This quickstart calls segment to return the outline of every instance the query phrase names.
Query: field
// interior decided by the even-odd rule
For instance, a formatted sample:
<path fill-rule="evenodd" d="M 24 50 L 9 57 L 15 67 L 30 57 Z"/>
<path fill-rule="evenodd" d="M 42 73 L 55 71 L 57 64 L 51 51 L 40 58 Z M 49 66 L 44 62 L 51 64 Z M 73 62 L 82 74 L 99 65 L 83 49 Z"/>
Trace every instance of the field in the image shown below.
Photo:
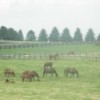
<path fill-rule="evenodd" d="M 48 76 L 43 78 L 42 71 L 43 73 L 43 64 L 47 61 L 43 60 L 0 60 L 0 100 L 40 100 L 100 100 L 100 62 L 98 61 L 93 61 L 83 60 L 85 61 L 79 60 L 60 60 L 54 61 L 53 59 L 53 65 L 56 69 L 58 73 L 59 77 L 57 79 L 54 75 L 52 78 L 49 74 Z M 37 71 L 40 76 L 40 81 L 37 81 L 35 80 L 31 82 L 22 82 L 21 79 L 21 73 L 25 70 L 29 69 L 27 70 L 33 70 Z M 68 66 L 77 68 L 78 72 L 79 70 L 80 77 L 78 78 L 73 78 L 69 76 L 68 78 L 63 75 L 63 71 L 65 67 L 69 67 Z M 3 73 L 4 69 L 6 68 L 9 67 L 15 70 L 16 74 L 16 76 L 15 78 L 11 77 L 10 80 L 14 80 L 16 82 L 14 83 L 5 83 L 5 80 L 6 78 Z"/>
<path fill-rule="evenodd" d="M 56 45 L 58 44 L 52 45 L 45 45 L 41 46 L 39 43 L 39 46 L 29 47 L 18 47 L 19 44 L 15 44 L 18 46 L 15 48 L 1 48 L 0 51 L 0 56 L 8 54 L 8 55 L 13 54 L 18 55 L 16 54 L 35 55 L 40 54 L 44 55 L 47 54 L 47 55 L 56 53 L 66 55 L 68 52 L 73 51 L 75 52 L 75 55 L 81 55 L 79 54 L 85 55 L 83 54 L 89 55 L 89 59 L 84 58 L 80 59 L 81 58 L 74 58 L 77 56 L 73 56 L 70 58 L 69 56 L 69 59 L 63 59 L 63 57 L 62 55 L 62 59 L 54 60 L 55 59 L 52 60 L 53 64 L 53 68 L 54 66 L 57 71 L 58 75 L 57 79 L 55 76 L 51 77 L 51 75 L 46 76 L 48 77 L 43 77 L 43 66 L 46 61 L 49 61 L 48 58 L 42 59 L 44 58 L 38 59 L 28 59 L 24 60 L 20 59 L 18 60 L 14 59 L 10 59 L 2 60 L 2 57 L 0 60 L 0 100 L 47 100 L 100 100 L 100 53 L 100 47 L 99 45 L 91 44 L 66 44 L 60 45 L 62 44 Z M 34 70 L 38 73 L 40 77 L 40 81 L 37 81 L 36 79 L 31 82 L 22 82 L 21 76 L 23 71 L 25 71 L 26 70 Z M 67 77 L 65 77 L 63 72 L 65 67 L 74 67 L 78 70 L 79 74 L 79 78 L 72 78 L 71 76 Z M 14 81 L 16 82 L 14 83 L 6 83 L 4 80 L 8 78 L 4 75 L 4 69 L 6 68 L 10 68 L 14 70 L 16 74 L 16 77 L 9 77 L 9 80 Z M 93 55 L 91 57 L 96 57 L 96 59 L 90 59 L 90 54 L 91 55 Z M 7 45 L 6 42 L 5 45 Z M 12 45 L 12 43 L 9 44 Z M 98 57 L 95 56 L 99 55 L 98 56 Z"/>
<path fill-rule="evenodd" d="M 55 44 L 51 44 L 53 45 L 48 45 L 44 46 L 46 45 L 40 46 L 42 45 L 31 47 L 32 46 L 28 47 L 22 47 L 18 48 L 20 47 L 14 48 L 4 49 L 0 49 L 0 54 L 45 54 L 56 53 L 63 54 L 61 53 L 66 54 L 69 53 L 67 52 L 73 51 L 77 54 L 81 54 L 86 53 L 90 54 L 97 53 L 97 54 L 100 53 L 100 46 L 95 44 L 61 44 L 57 45 Z M 18 45 L 17 43 L 16 45 Z"/>

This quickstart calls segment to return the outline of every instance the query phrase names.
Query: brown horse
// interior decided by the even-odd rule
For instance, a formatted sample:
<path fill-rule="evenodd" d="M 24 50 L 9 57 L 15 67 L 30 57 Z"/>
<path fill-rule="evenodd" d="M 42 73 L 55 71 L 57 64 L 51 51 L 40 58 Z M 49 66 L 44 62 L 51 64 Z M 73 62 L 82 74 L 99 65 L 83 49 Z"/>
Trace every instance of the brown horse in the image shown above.
<path fill-rule="evenodd" d="M 47 62 L 44 64 L 44 68 L 47 67 L 51 67 L 52 68 L 53 63 L 51 62 Z"/>
<path fill-rule="evenodd" d="M 64 75 L 68 77 L 68 74 L 71 74 L 72 77 L 74 77 L 75 73 L 78 78 L 79 76 L 79 74 L 76 68 L 72 68 L 68 67 L 70 68 L 65 68 L 64 71 Z"/>
<path fill-rule="evenodd" d="M 11 69 L 8 68 L 4 70 L 4 75 L 7 76 L 14 76 L 15 78 L 15 72 Z"/>
<path fill-rule="evenodd" d="M 56 52 L 56 54 L 50 54 L 49 56 L 49 60 L 54 60 L 52 59 L 57 60 L 59 56 Z"/>
<path fill-rule="evenodd" d="M 22 75 L 22 79 L 23 83 L 25 81 L 30 81 L 31 83 L 32 79 L 33 78 L 37 77 L 38 82 L 39 80 L 39 74 L 38 76 L 37 72 L 33 71 L 27 71 L 29 70 L 25 71 L 24 71 Z"/>

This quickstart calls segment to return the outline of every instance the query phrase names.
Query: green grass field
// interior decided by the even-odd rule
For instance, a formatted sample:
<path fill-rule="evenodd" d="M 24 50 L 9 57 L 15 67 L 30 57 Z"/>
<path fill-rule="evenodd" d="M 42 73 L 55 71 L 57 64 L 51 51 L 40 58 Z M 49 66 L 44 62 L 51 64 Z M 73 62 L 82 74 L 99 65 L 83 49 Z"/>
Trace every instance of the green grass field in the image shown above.
<path fill-rule="evenodd" d="M 54 53 L 58 53 L 62 54 L 60 53 L 66 54 L 71 51 L 75 51 L 74 52 L 79 54 L 80 53 L 91 53 L 89 54 L 96 53 L 100 53 L 100 46 L 98 46 L 94 44 L 76 44 L 78 45 L 72 44 L 74 45 L 70 44 L 65 44 L 67 45 L 56 45 L 48 46 L 50 45 L 46 46 L 39 46 L 31 48 L 16 48 L 6 49 L 2 49 L 0 50 L 0 54 L 47 54 Z"/>
<path fill-rule="evenodd" d="M 47 61 L 43 60 L 0 60 L 0 100 L 100 100 L 100 62 L 98 61 L 93 61 L 83 60 L 85 61 L 79 60 L 63 60 L 53 61 L 53 65 L 57 71 L 59 76 L 57 79 L 55 76 L 52 77 L 48 75 L 48 76 L 43 78 L 42 71 L 43 73 L 43 64 Z M 25 70 L 33 70 L 37 71 L 40 76 L 40 80 L 39 82 L 35 80 L 31 82 L 22 82 L 21 79 L 21 73 Z M 63 75 L 63 71 L 65 67 L 75 67 L 79 71 L 80 77 L 78 78 L 72 78 L 69 76 L 68 78 Z M 5 68 L 9 68 L 7 67 L 13 68 L 11 69 L 15 70 L 16 76 L 15 78 L 10 78 L 10 80 L 14 80 L 16 82 L 14 83 L 5 83 L 5 81 L 6 77 L 5 77 L 3 72 Z"/>

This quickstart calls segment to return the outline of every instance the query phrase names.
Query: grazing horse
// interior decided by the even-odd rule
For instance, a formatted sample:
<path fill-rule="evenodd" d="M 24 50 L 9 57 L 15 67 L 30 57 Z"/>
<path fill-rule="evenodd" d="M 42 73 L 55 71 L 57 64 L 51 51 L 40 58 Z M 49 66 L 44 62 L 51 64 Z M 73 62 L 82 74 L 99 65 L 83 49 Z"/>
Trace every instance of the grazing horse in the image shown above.
<path fill-rule="evenodd" d="M 43 78 L 45 74 L 48 75 L 46 74 L 51 74 L 53 77 L 53 74 L 55 74 L 57 78 L 58 76 L 58 75 L 56 71 L 52 66 L 52 68 L 50 67 L 44 67 L 43 76 Z"/>
<path fill-rule="evenodd" d="M 51 67 L 52 69 L 52 64 L 53 66 L 52 62 L 47 62 L 44 64 L 44 68 L 47 67 Z"/>
<path fill-rule="evenodd" d="M 72 68 L 68 67 L 70 68 L 65 68 L 64 71 L 64 75 L 68 77 L 68 73 L 69 75 L 70 73 L 73 78 L 76 73 L 77 79 L 79 76 L 79 74 L 76 68 Z"/>
<path fill-rule="evenodd" d="M 7 76 L 14 76 L 15 78 L 15 73 L 12 69 L 8 69 L 8 68 L 4 70 L 4 75 Z"/>
<path fill-rule="evenodd" d="M 75 55 L 75 52 L 73 51 L 71 51 L 66 54 L 68 55 Z"/>
<path fill-rule="evenodd" d="M 52 59 L 57 60 L 59 56 L 56 52 L 56 54 L 50 54 L 49 56 L 49 60 L 54 60 Z"/>
<path fill-rule="evenodd" d="M 27 71 L 29 70 L 25 71 L 24 71 L 22 75 L 22 79 L 23 83 L 25 81 L 30 81 L 31 83 L 32 79 L 33 78 L 37 77 L 38 82 L 39 80 L 39 74 L 38 76 L 37 72 L 33 71 Z"/>

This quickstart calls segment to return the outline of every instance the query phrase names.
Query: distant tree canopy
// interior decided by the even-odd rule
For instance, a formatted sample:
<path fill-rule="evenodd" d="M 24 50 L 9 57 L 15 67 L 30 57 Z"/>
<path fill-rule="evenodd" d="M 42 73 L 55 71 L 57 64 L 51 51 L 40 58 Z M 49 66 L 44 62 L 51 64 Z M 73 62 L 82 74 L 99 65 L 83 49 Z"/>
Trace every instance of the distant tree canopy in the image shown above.
<path fill-rule="evenodd" d="M 58 35 L 60 35 L 58 30 L 57 27 L 54 27 L 49 36 L 49 41 L 52 42 L 59 42 L 60 36 Z"/>
<path fill-rule="evenodd" d="M 38 40 L 39 41 L 43 42 L 47 42 L 48 41 L 48 37 L 45 29 L 42 29 L 39 35 Z"/>
<path fill-rule="evenodd" d="M 20 41 L 24 40 L 23 34 L 21 29 L 20 31 L 19 29 L 18 36 L 20 37 L 18 37 Z"/>
<path fill-rule="evenodd" d="M 74 42 L 82 42 L 83 40 L 81 30 L 78 28 L 77 28 L 74 34 L 73 41 Z"/>
<path fill-rule="evenodd" d="M 100 42 L 100 33 L 97 38 L 97 42 Z"/>
<path fill-rule="evenodd" d="M 19 35 L 13 28 L 9 28 L 7 33 L 8 35 L 7 39 L 10 40 L 19 40 Z"/>
<path fill-rule="evenodd" d="M 1 26 L 0 31 L 0 39 L 5 40 L 23 40 L 23 34 L 16 31 L 12 28 L 6 28 L 5 26 Z"/>
<path fill-rule="evenodd" d="M 36 41 L 36 39 L 35 34 L 33 30 L 29 30 L 27 34 L 26 39 L 28 41 Z"/>
<path fill-rule="evenodd" d="M 38 38 L 36 38 L 35 33 L 33 30 L 29 30 L 26 35 L 25 39 L 24 38 L 22 30 L 16 31 L 16 30 L 12 28 L 8 28 L 4 26 L 1 26 L 0 29 L 0 40 L 8 40 L 21 41 L 26 40 L 27 41 L 31 41 L 35 42 L 33 41 L 48 42 L 81 42 L 79 43 L 84 42 L 93 42 L 97 41 L 95 42 L 100 42 L 100 33 L 97 37 L 97 38 L 96 40 L 95 35 L 93 29 L 89 28 L 89 29 L 85 36 L 83 37 L 85 37 L 84 40 L 80 29 L 81 28 L 76 28 L 73 38 L 71 37 L 70 30 L 68 28 L 64 28 L 62 32 L 60 33 L 57 27 L 53 27 L 53 28 L 50 33 L 49 36 L 47 33 L 45 29 L 44 28 L 42 29 L 41 30 L 39 35 Z"/>
<path fill-rule="evenodd" d="M 68 28 L 65 28 L 63 31 L 62 36 L 61 34 L 60 41 L 63 42 L 72 42 L 72 38 L 70 34 L 70 32 Z"/>
<path fill-rule="evenodd" d="M 86 42 L 94 42 L 95 40 L 93 29 L 90 28 L 87 33 L 85 39 Z"/>
<path fill-rule="evenodd" d="M 5 26 L 1 26 L 0 31 L 0 39 L 7 40 L 8 38 L 8 30 Z"/>

